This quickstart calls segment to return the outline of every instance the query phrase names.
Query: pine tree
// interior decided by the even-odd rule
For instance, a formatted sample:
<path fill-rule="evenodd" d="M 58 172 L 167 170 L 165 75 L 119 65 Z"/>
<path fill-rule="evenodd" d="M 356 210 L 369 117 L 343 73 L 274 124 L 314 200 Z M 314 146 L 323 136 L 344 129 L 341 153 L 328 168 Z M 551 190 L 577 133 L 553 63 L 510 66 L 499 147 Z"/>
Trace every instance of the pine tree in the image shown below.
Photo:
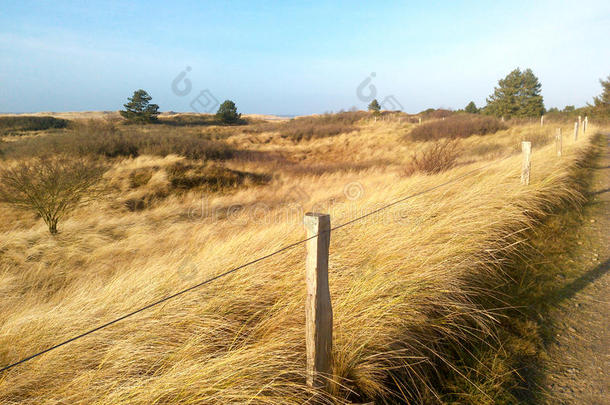
<path fill-rule="evenodd" d="M 152 97 L 145 91 L 141 89 L 133 92 L 133 97 L 128 98 L 129 102 L 124 104 L 125 110 L 121 110 L 120 114 L 129 121 L 133 122 L 144 123 L 156 122 L 158 120 L 157 116 L 159 115 L 159 106 L 156 104 L 151 104 Z"/>
<path fill-rule="evenodd" d="M 606 80 L 600 79 L 600 82 L 602 86 L 603 90 L 601 95 L 594 98 L 593 111 L 599 113 L 606 114 L 610 114 L 610 74 Z"/>
<path fill-rule="evenodd" d="M 523 73 L 517 68 L 508 74 L 504 79 L 499 79 L 498 86 L 494 88 L 494 92 L 487 100 L 486 113 L 500 117 L 525 117 L 538 116 L 544 113 L 543 97 L 540 95 L 541 85 L 531 69 L 526 69 Z"/>
<path fill-rule="evenodd" d="M 465 107 L 464 111 L 468 113 L 474 114 L 479 113 L 479 109 L 476 106 L 475 102 L 473 101 L 472 101 Z"/>
<path fill-rule="evenodd" d="M 225 100 L 220 106 L 216 114 L 217 119 L 222 122 L 226 124 L 236 123 L 240 121 L 241 114 L 237 112 L 236 106 L 234 102 L 230 100 Z"/>
<path fill-rule="evenodd" d="M 377 99 L 373 99 L 369 105 L 368 104 L 368 109 L 369 111 L 375 113 L 373 114 L 377 114 L 380 112 L 381 108 L 380 104 L 378 103 Z"/>

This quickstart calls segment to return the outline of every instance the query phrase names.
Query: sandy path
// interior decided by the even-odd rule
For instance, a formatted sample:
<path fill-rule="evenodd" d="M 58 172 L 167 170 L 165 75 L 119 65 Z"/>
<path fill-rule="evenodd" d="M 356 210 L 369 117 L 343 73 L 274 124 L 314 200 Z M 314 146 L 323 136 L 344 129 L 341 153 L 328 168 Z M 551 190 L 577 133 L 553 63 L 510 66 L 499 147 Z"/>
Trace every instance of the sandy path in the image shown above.
<path fill-rule="evenodd" d="M 610 271 L 610 190 L 610 157 L 609 150 L 610 134 L 606 138 L 606 147 L 602 157 L 596 163 L 592 185 L 591 208 L 586 211 L 585 226 L 582 230 L 581 255 L 582 260 L 577 264 L 583 267 L 581 276 L 562 290 L 561 300 L 557 308 L 551 312 L 551 319 L 557 327 L 557 333 L 555 341 L 549 348 L 547 387 L 551 403 L 574 404 L 610 404 Z"/>

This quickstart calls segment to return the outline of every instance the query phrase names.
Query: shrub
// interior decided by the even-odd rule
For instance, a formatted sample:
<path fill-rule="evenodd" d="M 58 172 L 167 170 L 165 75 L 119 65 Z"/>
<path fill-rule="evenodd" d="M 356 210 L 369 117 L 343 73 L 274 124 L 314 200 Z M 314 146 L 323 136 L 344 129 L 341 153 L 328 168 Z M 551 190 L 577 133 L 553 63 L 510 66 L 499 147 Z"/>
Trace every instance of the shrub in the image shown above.
<path fill-rule="evenodd" d="M 428 109 L 423 111 L 419 114 L 422 118 L 427 120 L 430 119 L 439 119 L 448 117 L 454 114 L 454 112 L 450 110 L 444 109 L 438 109 L 430 108 Z"/>
<path fill-rule="evenodd" d="M 66 128 L 69 122 L 70 121 L 49 116 L 5 116 L 0 118 L 0 133 L 5 134 L 16 133 L 23 131 L 35 131 L 40 130 Z"/>
<path fill-rule="evenodd" d="M 23 161 L 9 168 L 3 169 L 0 173 L 0 200 L 17 208 L 34 211 L 42 218 L 47 225 L 51 234 L 56 234 L 58 222 L 70 211 L 79 205 L 84 203 L 94 195 L 89 193 L 93 187 L 100 179 L 104 171 L 102 166 L 84 159 L 71 159 L 64 156 L 37 158 L 27 161 Z"/>
<path fill-rule="evenodd" d="M 456 165 L 459 154 L 458 143 L 454 140 L 445 139 L 440 141 L 435 142 L 422 150 L 421 152 L 413 154 L 410 161 L 404 169 L 403 175 L 408 176 L 418 172 L 422 172 L 428 174 L 433 174 L 442 172 L 452 168 Z"/>
<path fill-rule="evenodd" d="M 443 120 L 428 122 L 414 128 L 407 136 L 412 140 L 419 141 L 432 140 L 444 138 L 464 138 L 475 134 L 482 135 L 497 132 L 498 130 L 507 129 L 506 125 L 494 117 L 469 114 L 455 114 Z"/>
<path fill-rule="evenodd" d="M 177 114 L 167 117 L 160 117 L 159 121 L 160 123 L 172 126 L 200 126 L 215 125 L 218 123 L 215 116 L 210 114 Z"/>

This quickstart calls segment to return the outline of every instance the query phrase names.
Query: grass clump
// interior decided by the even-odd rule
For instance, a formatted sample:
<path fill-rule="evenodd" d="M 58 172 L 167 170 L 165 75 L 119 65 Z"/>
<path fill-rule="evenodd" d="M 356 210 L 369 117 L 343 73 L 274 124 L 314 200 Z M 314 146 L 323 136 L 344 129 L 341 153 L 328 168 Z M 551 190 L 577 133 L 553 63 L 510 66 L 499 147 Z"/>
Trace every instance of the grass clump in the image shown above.
<path fill-rule="evenodd" d="M 411 132 L 406 135 L 406 138 L 415 141 L 425 141 L 444 138 L 464 138 L 473 135 L 484 135 L 502 130 L 507 128 L 505 124 L 495 117 L 472 114 L 458 114 L 447 117 L 443 120 L 428 122 L 414 128 Z"/>

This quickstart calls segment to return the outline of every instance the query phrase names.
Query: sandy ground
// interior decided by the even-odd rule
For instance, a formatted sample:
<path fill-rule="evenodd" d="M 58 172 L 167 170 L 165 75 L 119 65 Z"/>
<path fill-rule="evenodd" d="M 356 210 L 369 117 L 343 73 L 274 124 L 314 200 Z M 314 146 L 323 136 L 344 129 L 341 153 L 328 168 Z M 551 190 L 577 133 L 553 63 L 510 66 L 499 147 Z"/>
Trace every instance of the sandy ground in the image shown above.
<path fill-rule="evenodd" d="M 563 290 L 561 303 L 550 315 L 557 328 L 556 340 L 549 348 L 548 375 L 547 380 L 551 403 L 572 404 L 610 404 L 610 271 L 610 190 L 610 158 L 609 149 L 610 135 L 606 135 L 606 150 L 595 166 L 590 207 L 586 212 L 586 224 L 579 237 L 582 253 L 582 259 L 578 265 L 583 266 L 582 275 Z"/>

